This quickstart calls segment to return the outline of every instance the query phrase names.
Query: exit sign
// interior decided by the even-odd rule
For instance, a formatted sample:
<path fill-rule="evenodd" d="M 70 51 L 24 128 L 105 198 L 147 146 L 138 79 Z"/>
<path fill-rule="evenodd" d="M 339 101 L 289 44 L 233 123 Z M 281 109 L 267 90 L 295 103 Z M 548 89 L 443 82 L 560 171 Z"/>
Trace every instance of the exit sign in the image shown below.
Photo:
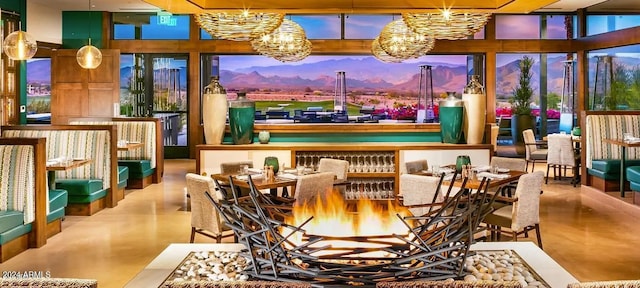
<path fill-rule="evenodd" d="M 171 26 L 176 26 L 177 24 L 177 18 L 172 17 L 172 13 L 163 11 L 159 12 L 157 12 L 157 23 L 158 25 Z"/>

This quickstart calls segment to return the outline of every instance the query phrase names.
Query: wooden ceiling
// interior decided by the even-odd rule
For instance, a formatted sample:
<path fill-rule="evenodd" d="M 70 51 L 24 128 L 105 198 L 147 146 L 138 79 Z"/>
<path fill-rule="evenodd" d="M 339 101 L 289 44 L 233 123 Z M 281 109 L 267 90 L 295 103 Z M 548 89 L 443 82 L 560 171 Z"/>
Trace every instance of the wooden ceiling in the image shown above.
<path fill-rule="evenodd" d="M 264 12 L 275 11 L 300 14 L 309 13 L 317 14 L 322 13 L 393 13 L 410 12 L 423 13 L 434 12 L 446 8 L 450 8 L 456 11 L 479 11 L 495 13 L 528 13 L 558 1 L 556 0 L 458 0 L 454 1 L 448 0 L 305 0 L 299 1 L 265 0 L 226 1 L 214 0 L 143 0 L 146 2 L 167 11 L 178 14 L 194 14 L 209 10 L 236 10 L 247 9 Z"/>

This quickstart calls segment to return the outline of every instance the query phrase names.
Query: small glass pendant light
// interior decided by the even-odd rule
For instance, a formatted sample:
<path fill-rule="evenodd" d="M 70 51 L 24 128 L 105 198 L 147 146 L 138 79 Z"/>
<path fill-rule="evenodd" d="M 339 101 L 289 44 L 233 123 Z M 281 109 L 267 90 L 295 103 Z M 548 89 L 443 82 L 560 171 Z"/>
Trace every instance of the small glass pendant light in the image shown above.
<path fill-rule="evenodd" d="M 83 68 L 88 69 L 95 69 L 101 64 L 102 60 L 102 54 L 100 50 L 94 46 L 91 45 L 91 38 L 88 39 L 88 44 L 79 49 L 76 55 L 77 61 L 79 65 Z"/>
<path fill-rule="evenodd" d="M 18 30 L 11 33 L 4 39 L 3 44 L 3 50 L 10 59 L 15 60 L 25 60 L 30 59 L 36 54 L 37 48 L 37 43 L 34 37 L 27 33 L 21 30 L 21 21 L 20 21 Z"/>
<path fill-rule="evenodd" d="M 89 33 L 88 44 L 80 48 L 77 53 L 76 56 L 78 64 L 83 68 L 88 69 L 95 69 L 101 64 L 102 60 L 102 54 L 100 50 L 96 47 L 91 45 L 91 20 L 90 18 L 89 27 Z M 91 13 L 91 1 L 89 1 L 89 13 Z"/>

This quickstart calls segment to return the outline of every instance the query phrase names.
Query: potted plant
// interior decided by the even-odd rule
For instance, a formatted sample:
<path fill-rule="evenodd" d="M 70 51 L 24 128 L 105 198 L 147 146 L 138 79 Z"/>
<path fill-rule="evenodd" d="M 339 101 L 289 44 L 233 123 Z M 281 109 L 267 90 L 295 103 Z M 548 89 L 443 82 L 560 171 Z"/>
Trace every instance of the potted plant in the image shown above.
<path fill-rule="evenodd" d="M 532 111 L 530 105 L 533 94 L 533 89 L 531 86 L 532 71 L 531 71 L 534 61 L 531 57 L 525 56 L 519 61 L 519 68 L 520 72 L 518 85 L 514 90 L 514 95 L 511 100 L 512 107 L 511 132 L 514 145 L 518 154 L 524 154 L 525 150 L 522 131 L 535 128 L 534 127 L 535 120 L 531 113 Z"/>

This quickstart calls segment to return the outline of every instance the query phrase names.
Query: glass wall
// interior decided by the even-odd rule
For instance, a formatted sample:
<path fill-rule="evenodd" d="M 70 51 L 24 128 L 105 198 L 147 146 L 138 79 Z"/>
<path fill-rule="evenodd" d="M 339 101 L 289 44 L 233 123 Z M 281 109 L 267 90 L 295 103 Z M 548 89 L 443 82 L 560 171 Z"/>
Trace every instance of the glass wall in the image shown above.
<path fill-rule="evenodd" d="M 575 70 L 573 65 L 565 75 L 565 67 L 568 59 L 573 59 L 574 55 L 562 54 L 497 54 L 496 81 L 496 115 L 499 120 L 511 118 L 512 112 L 512 102 L 514 91 L 519 84 L 520 71 L 519 66 L 520 61 L 526 56 L 533 59 L 531 86 L 533 90 L 533 96 L 530 103 L 532 113 L 537 119 L 537 135 L 541 136 L 562 131 L 570 131 L 574 124 L 576 101 L 575 90 L 566 90 L 575 80 Z M 566 113 L 568 117 L 561 117 Z"/>
<path fill-rule="evenodd" d="M 112 13 L 113 29 L 113 37 L 117 40 L 135 39 L 152 40 L 189 40 L 189 15 L 171 15 L 151 13 Z"/>
<path fill-rule="evenodd" d="M 496 39 L 568 39 L 573 37 L 575 29 L 575 23 L 573 15 L 553 14 L 542 14 L 538 15 L 495 15 L 496 23 Z"/>
<path fill-rule="evenodd" d="M 187 98 L 188 80 L 187 76 L 188 66 L 188 56 L 181 54 L 121 54 L 120 76 L 121 80 L 120 98 L 121 114 L 125 116 L 146 117 L 155 117 L 163 120 L 165 155 L 171 156 L 172 152 L 176 156 L 184 157 L 188 145 L 187 138 L 188 103 Z"/>
<path fill-rule="evenodd" d="M 328 15 L 288 15 L 286 17 L 300 25 L 305 31 L 308 39 L 342 39 L 342 19 L 343 15 L 339 14 L 330 14 Z"/>
<path fill-rule="evenodd" d="M 381 113 L 386 113 L 392 119 L 404 116 L 415 117 L 418 97 L 421 64 L 432 65 L 433 92 L 434 101 L 436 105 L 440 96 L 446 96 L 446 91 L 454 91 L 460 94 L 468 79 L 467 55 L 430 55 L 402 63 L 384 63 L 371 56 L 311 56 L 297 63 L 284 63 L 262 56 L 221 55 L 217 58 L 207 54 L 203 59 L 204 64 L 218 65 L 221 84 L 227 89 L 230 99 L 234 99 L 236 91 L 246 91 L 249 98 L 257 101 L 258 110 L 266 111 L 270 109 L 274 110 L 283 107 L 293 115 L 296 109 L 305 109 L 310 106 L 321 107 L 323 111 L 332 110 L 336 79 L 336 71 L 344 71 L 346 76 L 348 111 L 349 115 L 359 115 L 361 110 L 377 110 Z M 206 84 L 210 76 L 203 75 L 201 81 Z M 209 73 L 214 76 L 218 70 L 214 68 Z M 478 57 L 481 63 L 479 67 L 483 67 L 483 57 Z M 400 110 L 409 115 L 401 115 Z"/>
<path fill-rule="evenodd" d="M 587 36 L 610 32 L 627 28 L 640 26 L 640 15 L 587 15 Z"/>
<path fill-rule="evenodd" d="M 592 51 L 587 54 L 589 62 L 588 86 L 588 98 L 587 106 L 589 110 L 640 110 L 640 44 Z"/>

